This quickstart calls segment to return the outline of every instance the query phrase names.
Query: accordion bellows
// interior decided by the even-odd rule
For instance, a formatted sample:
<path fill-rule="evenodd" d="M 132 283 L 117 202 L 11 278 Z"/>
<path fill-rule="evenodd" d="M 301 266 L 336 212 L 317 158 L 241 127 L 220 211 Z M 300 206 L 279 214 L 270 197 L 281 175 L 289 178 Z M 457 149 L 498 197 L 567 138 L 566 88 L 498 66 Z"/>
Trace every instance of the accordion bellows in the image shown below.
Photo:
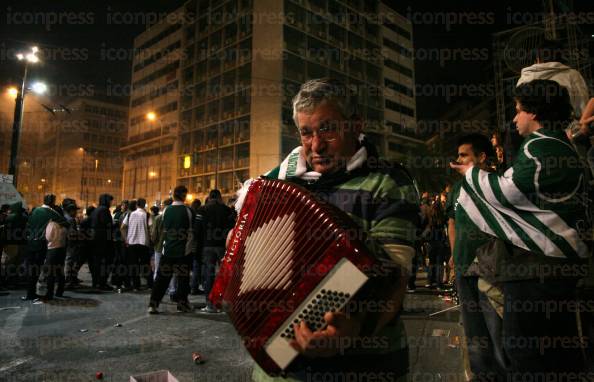
<path fill-rule="evenodd" d="M 318 200 L 306 189 L 291 183 L 277 180 L 261 179 L 252 182 L 240 212 L 210 298 L 216 305 L 224 307 L 239 335 L 256 362 L 268 373 L 285 370 L 298 354 L 289 343 L 294 337 L 292 325 L 304 320 L 312 331 L 323 328 L 325 312 L 341 310 L 367 281 L 369 270 L 373 268 L 375 261 L 368 253 L 360 236 L 360 230 L 347 214 L 334 206 Z"/>

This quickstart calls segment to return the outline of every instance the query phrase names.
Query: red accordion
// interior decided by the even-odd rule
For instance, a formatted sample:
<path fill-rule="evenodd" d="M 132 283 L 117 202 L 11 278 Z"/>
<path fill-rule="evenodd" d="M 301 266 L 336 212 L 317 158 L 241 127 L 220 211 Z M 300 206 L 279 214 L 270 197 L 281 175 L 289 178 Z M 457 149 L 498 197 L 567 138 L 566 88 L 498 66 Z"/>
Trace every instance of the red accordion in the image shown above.
<path fill-rule="evenodd" d="M 318 200 L 308 191 L 297 185 L 278 180 L 258 179 L 251 184 L 240 212 L 210 298 L 216 305 L 224 307 L 237 331 L 254 360 L 268 373 L 276 372 L 286 369 L 299 353 L 289 344 L 294 338 L 293 324 L 304 320 L 310 329 L 319 330 L 325 326 L 324 312 L 342 310 L 370 277 L 375 261 L 368 253 L 361 238 L 354 234 L 361 231 L 347 214 L 334 206 Z"/>

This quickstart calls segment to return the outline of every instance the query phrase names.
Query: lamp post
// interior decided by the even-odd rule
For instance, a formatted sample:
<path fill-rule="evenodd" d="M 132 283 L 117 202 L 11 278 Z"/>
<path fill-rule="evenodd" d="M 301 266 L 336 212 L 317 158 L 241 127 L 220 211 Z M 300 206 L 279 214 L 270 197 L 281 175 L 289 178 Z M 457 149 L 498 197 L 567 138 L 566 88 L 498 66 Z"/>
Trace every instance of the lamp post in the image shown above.
<path fill-rule="evenodd" d="M 24 71 L 20 89 L 17 89 L 15 104 L 13 127 L 11 145 L 11 152 L 9 164 L 9 174 L 13 176 L 13 184 L 17 187 L 17 162 L 20 133 L 22 126 L 25 93 L 26 89 L 26 82 L 29 63 L 35 63 L 39 62 L 39 58 L 35 55 L 38 51 L 38 47 L 32 47 L 30 52 L 25 54 L 20 52 L 16 55 L 19 61 L 24 61 L 25 63 Z M 38 90 L 43 90 L 42 88 L 38 88 Z"/>

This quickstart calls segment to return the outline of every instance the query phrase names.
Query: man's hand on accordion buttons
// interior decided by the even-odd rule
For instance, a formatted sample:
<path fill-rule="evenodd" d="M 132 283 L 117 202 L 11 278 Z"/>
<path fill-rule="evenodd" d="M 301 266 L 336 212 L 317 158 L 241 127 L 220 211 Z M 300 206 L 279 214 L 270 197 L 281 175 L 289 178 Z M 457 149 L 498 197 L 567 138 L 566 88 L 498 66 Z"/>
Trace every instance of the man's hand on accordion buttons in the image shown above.
<path fill-rule="evenodd" d="M 341 353 L 344 349 L 352 341 L 341 341 L 341 338 L 355 337 L 359 335 L 361 324 L 354 316 L 347 317 L 344 313 L 338 312 L 327 312 L 324 316 L 327 325 L 325 329 L 312 332 L 304 321 L 299 324 L 293 325 L 295 333 L 295 339 L 291 344 L 295 349 L 305 356 L 310 357 L 330 357 Z"/>

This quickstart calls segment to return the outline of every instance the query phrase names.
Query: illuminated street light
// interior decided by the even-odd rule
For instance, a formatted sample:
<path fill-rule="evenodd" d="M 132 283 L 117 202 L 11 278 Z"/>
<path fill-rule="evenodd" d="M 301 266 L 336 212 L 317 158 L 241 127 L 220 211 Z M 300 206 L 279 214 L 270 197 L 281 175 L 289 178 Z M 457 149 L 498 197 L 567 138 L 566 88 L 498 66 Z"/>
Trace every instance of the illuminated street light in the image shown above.
<path fill-rule="evenodd" d="M 156 113 L 151 111 L 146 114 L 146 119 L 152 122 L 153 120 L 154 122 L 157 118 L 157 114 Z"/>
<path fill-rule="evenodd" d="M 15 87 L 11 87 L 7 89 L 7 93 L 11 98 L 16 99 L 16 98 L 18 94 L 18 89 Z"/>
<path fill-rule="evenodd" d="M 13 184 L 17 187 L 17 169 L 18 149 L 24 109 L 24 100 L 26 93 L 26 83 L 29 63 L 37 63 L 41 60 L 36 56 L 39 51 L 38 47 L 33 46 L 29 52 L 16 54 L 17 59 L 24 62 L 24 69 L 20 89 L 17 89 L 17 93 L 15 99 L 15 105 L 13 126 L 11 146 L 11 151 L 9 165 L 9 174 L 13 176 Z M 37 87 L 38 90 L 43 89 L 38 86 Z"/>
<path fill-rule="evenodd" d="M 41 82 L 36 82 L 31 86 L 31 90 L 37 94 L 44 94 L 47 90 L 47 86 L 45 83 Z"/>

